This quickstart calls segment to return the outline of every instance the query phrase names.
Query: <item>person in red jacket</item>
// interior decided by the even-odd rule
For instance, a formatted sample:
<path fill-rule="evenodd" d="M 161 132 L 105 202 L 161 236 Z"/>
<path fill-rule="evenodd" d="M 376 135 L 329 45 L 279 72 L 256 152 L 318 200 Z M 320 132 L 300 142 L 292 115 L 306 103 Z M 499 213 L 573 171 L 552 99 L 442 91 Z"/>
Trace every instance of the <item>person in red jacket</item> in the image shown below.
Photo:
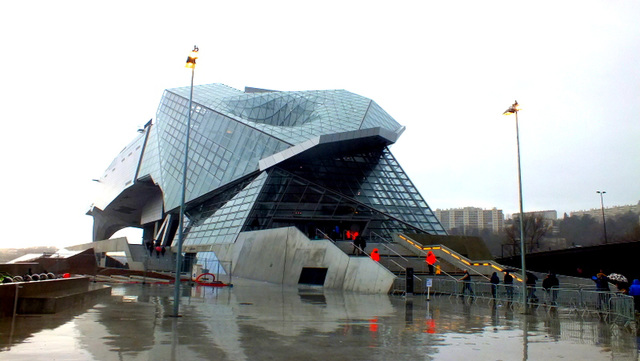
<path fill-rule="evenodd" d="M 376 248 L 375 248 L 372 250 L 371 257 L 374 261 L 378 262 L 380 261 L 380 257 L 379 250 Z"/>

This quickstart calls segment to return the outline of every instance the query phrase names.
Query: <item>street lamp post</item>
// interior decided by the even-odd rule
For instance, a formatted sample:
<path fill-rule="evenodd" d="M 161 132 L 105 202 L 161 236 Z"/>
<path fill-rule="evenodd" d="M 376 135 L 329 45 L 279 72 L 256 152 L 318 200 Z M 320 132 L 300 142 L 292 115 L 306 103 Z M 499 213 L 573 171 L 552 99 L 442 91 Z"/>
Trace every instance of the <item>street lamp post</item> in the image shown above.
<path fill-rule="evenodd" d="M 518 165 L 519 198 L 519 205 L 520 215 L 519 219 L 520 237 L 521 259 L 521 264 L 523 280 L 523 288 L 522 297 L 523 307 L 526 306 L 527 301 L 526 290 L 526 276 L 525 255 L 524 232 L 523 224 L 524 220 L 522 187 L 520 151 L 519 138 L 518 112 L 519 110 L 517 100 L 503 114 L 507 115 L 511 114 L 515 114 L 516 124 L 517 155 Z"/>
<path fill-rule="evenodd" d="M 605 191 L 596 191 L 596 193 L 600 194 L 601 202 L 601 206 L 603 222 L 604 238 L 605 244 L 607 244 L 608 243 L 606 227 L 606 222 L 604 206 L 603 201 L 603 195 L 607 192 Z"/>
<path fill-rule="evenodd" d="M 185 203 L 188 158 L 190 127 L 192 107 L 193 84 L 196 61 L 199 49 L 196 45 L 188 57 L 186 63 L 186 67 L 191 69 L 191 81 L 189 102 L 185 136 L 184 160 L 183 164 L 182 185 L 178 234 L 178 240 L 176 256 L 176 272 L 175 279 L 173 317 L 179 317 L 180 292 L 182 260 L 182 248 L 184 237 L 184 225 Z"/>

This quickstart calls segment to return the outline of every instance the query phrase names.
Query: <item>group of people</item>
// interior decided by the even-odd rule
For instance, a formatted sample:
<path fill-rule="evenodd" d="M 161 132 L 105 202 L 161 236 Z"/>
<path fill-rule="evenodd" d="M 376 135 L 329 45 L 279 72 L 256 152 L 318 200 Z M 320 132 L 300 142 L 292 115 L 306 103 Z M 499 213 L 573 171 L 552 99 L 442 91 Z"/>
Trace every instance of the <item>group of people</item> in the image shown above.
<path fill-rule="evenodd" d="M 554 273 L 549 272 L 543 281 L 542 286 L 551 304 L 556 304 L 558 293 L 559 281 Z M 536 288 L 536 283 L 538 279 L 533 273 L 527 272 L 527 276 L 525 281 L 527 288 L 527 302 L 536 303 L 539 301 L 535 293 Z M 467 270 L 464 270 L 464 273 L 460 281 L 462 281 L 462 288 L 461 293 L 463 296 L 467 293 L 472 296 L 474 295 L 471 283 L 471 276 Z M 506 270 L 503 279 L 503 283 L 505 287 L 506 295 L 510 301 L 513 297 L 513 276 Z M 496 271 L 490 276 L 491 292 L 493 299 L 497 298 L 498 285 L 500 284 L 500 279 Z M 640 282 L 638 282 L 639 290 L 640 288 Z"/>
<path fill-rule="evenodd" d="M 633 296 L 635 310 L 640 313 L 640 279 L 635 279 L 630 283 L 611 279 L 601 270 L 596 275 L 592 277 L 598 293 L 598 308 L 601 309 L 607 307 L 611 296 L 609 282 L 615 285 L 618 293 Z M 549 272 L 542 282 L 542 288 L 545 293 L 545 305 L 548 301 L 550 305 L 557 305 L 558 294 L 559 290 L 559 280 L 554 273 Z M 525 280 L 526 288 L 527 302 L 532 303 L 538 303 L 539 300 L 536 294 L 536 285 L 538 278 L 535 274 L 527 271 Z M 471 275 L 468 270 L 464 270 L 463 276 L 458 280 L 462 282 L 461 296 L 465 295 L 474 296 L 474 292 L 472 286 Z M 503 279 L 507 299 L 511 300 L 513 297 L 513 276 L 506 270 Z M 493 299 L 497 298 L 498 288 L 500 281 L 500 277 L 494 271 L 489 280 L 491 287 L 491 292 Z"/>
<path fill-rule="evenodd" d="M 459 280 L 463 282 L 461 293 L 463 295 L 467 292 L 473 297 L 473 290 L 471 284 L 471 276 L 468 271 L 469 270 L 464 270 L 463 276 Z M 513 296 L 513 276 L 510 275 L 508 271 L 506 271 L 504 276 L 503 281 L 506 287 L 506 291 L 507 297 L 511 299 Z M 490 278 L 492 298 L 497 298 L 497 291 L 500 279 L 496 272 L 493 273 Z"/>
<path fill-rule="evenodd" d="M 158 258 L 161 256 L 165 257 L 164 256 L 166 252 L 166 247 L 161 244 L 160 240 L 152 241 L 154 240 L 148 240 L 144 242 L 147 249 L 149 252 L 149 256 L 152 257 L 155 250 L 156 256 Z"/>
<path fill-rule="evenodd" d="M 631 296 L 634 298 L 634 307 L 636 312 L 640 312 L 640 280 L 636 279 L 630 284 L 625 279 L 621 280 L 612 279 L 603 272 L 601 269 L 592 279 L 595 283 L 596 291 L 599 292 L 598 297 L 598 308 L 601 309 L 607 307 L 610 299 L 610 291 L 609 282 L 615 285 L 618 293 Z"/>
<path fill-rule="evenodd" d="M 508 271 L 505 271 L 505 274 L 503 278 L 503 282 L 506 290 L 507 298 L 512 299 L 513 295 L 513 278 Z M 495 299 L 497 296 L 497 291 L 500 280 L 497 274 L 498 273 L 494 271 L 490 279 L 492 297 Z"/>

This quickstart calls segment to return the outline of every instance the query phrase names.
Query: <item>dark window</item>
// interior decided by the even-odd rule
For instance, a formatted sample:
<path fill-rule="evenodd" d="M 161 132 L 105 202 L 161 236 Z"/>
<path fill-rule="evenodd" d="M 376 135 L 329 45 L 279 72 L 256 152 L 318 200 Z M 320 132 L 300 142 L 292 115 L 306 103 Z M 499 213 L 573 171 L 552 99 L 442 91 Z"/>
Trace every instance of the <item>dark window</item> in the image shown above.
<path fill-rule="evenodd" d="M 324 285 L 324 283 L 328 268 L 323 268 L 303 267 L 300 276 L 298 284 Z"/>

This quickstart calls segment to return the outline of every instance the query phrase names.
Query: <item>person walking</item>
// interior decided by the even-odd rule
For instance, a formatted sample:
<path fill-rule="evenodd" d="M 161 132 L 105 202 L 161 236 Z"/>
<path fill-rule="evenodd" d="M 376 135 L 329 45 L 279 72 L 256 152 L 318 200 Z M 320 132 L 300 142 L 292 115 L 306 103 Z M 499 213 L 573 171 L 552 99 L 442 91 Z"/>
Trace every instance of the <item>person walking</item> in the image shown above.
<path fill-rule="evenodd" d="M 147 249 L 149 252 L 149 253 L 150 258 L 153 254 L 154 248 L 154 241 L 152 240 L 148 240 L 146 244 Z"/>
<path fill-rule="evenodd" d="M 462 295 L 460 296 L 464 296 L 465 292 L 468 290 L 470 296 L 474 296 L 471 284 L 471 276 L 468 271 L 469 270 L 464 270 L 464 272 L 463 277 L 459 280 L 463 282 L 462 291 L 461 290 Z"/>
<path fill-rule="evenodd" d="M 490 279 L 491 287 L 491 291 L 493 299 L 496 299 L 497 295 L 497 291 L 498 285 L 500 281 L 499 276 L 498 278 L 497 272 L 493 272 Z"/>
<path fill-rule="evenodd" d="M 505 274 L 503 280 L 506 290 L 507 297 L 510 301 L 513 297 L 513 276 L 510 275 L 509 271 L 505 271 Z"/>
<path fill-rule="evenodd" d="M 555 274 L 551 272 L 549 272 L 544 280 L 543 279 L 542 286 L 545 291 L 546 299 L 552 305 L 556 305 L 557 298 L 559 285 L 559 281 Z"/>
<path fill-rule="evenodd" d="M 362 236 L 361 235 L 357 235 L 353 241 L 355 255 L 360 256 L 365 255 L 366 242 Z"/>
<path fill-rule="evenodd" d="M 365 253 L 366 245 L 366 241 L 364 237 L 360 235 L 356 236 L 359 238 L 359 246 L 361 251 L 361 255 L 363 256 L 367 254 Z"/>
<path fill-rule="evenodd" d="M 606 274 L 601 270 L 597 275 L 592 277 L 592 279 L 595 283 L 598 296 L 597 305 L 598 309 L 608 308 L 609 300 L 609 296 L 610 289 L 608 283 L 608 278 Z"/>

